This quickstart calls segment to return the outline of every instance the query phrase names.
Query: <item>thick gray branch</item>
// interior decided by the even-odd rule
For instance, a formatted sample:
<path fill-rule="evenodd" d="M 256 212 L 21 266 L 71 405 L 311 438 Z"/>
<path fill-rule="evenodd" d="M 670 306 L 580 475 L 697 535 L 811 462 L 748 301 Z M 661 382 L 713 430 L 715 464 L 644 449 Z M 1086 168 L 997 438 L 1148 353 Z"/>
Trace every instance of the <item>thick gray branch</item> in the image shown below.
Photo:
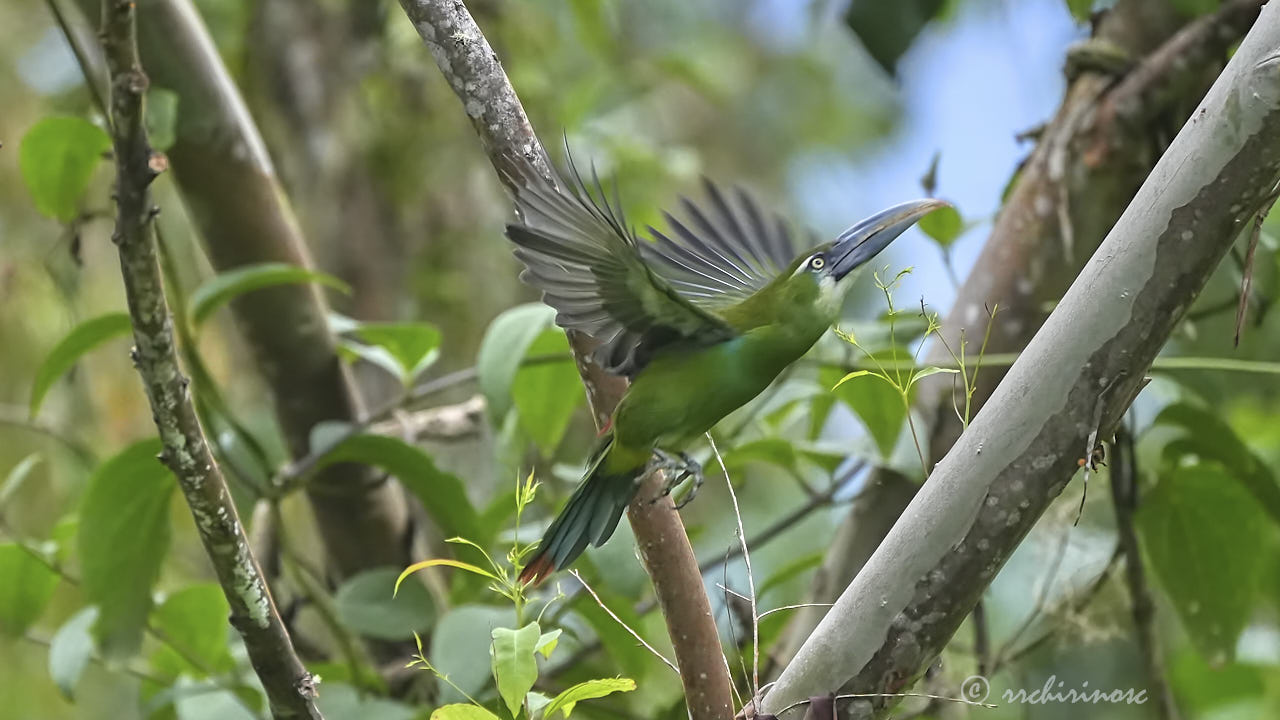
<path fill-rule="evenodd" d="M 1030 527 L 1071 478 L 1091 434 L 1105 435 L 1132 400 L 1150 363 L 1247 220 L 1262 208 L 1280 172 L 1280 6 L 1269 4 L 1237 52 L 1081 274 L 969 428 L 940 463 L 872 558 L 848 587 L 762 703 L 766 711 L 850 684 L 855 692 L 892 692 L 916 677 L 949 638 Z M 949 584 L 938 579 L 977 577 L 981 582 Z M 867 713 L 885 704 L 860 701 L 857 707 Z"/>
<path fill-rule="evenodd" d="M 153 214 L 148 185 L 166 167 L 166 157 L 151 150 L 143 127 L 143 97 L 149 82 L 139 63 L 135 34 L 135 4 L 130 0 L 109 0 L 103 4 L 103 44 L 110 73 L 110 111 L 115 159 L 117 216 L 113 239 L 118 247 L 135 340 L 133 358 L 144 384 L 164 450 L 160 458 L 175 474 L 193 516 L 198 533 L 231 607 L 231 621 L 243 639 L 253 667 L 261 680 L 276 718 L 321 718 L 314 704 L 314 680 L 299 661 L 244 532 L 233 502 L 201 428 L 176 353 L 171 315 L 164 294 L 154 239 Z"/>

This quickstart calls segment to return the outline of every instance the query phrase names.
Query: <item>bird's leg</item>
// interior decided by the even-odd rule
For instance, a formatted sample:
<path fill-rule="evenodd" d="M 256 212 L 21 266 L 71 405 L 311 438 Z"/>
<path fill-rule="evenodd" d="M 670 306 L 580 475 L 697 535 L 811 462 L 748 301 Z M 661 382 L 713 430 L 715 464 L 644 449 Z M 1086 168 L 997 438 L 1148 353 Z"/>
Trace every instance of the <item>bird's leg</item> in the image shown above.
<path fill-rule="evenodd" d="M 682 471 L 682 478 L 691 476 L 694 481 L 687 495 L 675 504 L 675 509 L 679 510 L 692 501 L 697 494 L 704 482 L 704 473 L 701 465 L 685 452 L 680 452 L 679 455 L 684 464 Z"/>

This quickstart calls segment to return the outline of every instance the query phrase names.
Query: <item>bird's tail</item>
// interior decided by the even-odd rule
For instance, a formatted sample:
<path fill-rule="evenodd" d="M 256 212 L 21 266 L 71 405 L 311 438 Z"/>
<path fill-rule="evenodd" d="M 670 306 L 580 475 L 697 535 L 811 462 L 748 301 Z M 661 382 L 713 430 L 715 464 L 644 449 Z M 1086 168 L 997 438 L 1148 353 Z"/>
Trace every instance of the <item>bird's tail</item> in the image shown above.
<path fill-rule="evenodd" d="M 586 549 L 587 545 L 600 546 L 613 534 L 623 513 L 638 488 L 637 480 L 644 470 L 647 460 L 646 454 L 636 467 L 626 467 L 629 463 L 610 462 L 610 452 L 613 447 L 613 437 L 610 433 L 603 439 L 594 456 L 585 477 L 543 536 L 534 555 L 519 576 L 520 582 L 538 584 L 551 574 L 568 566 Z M 616 469 L 619 463 L 624 469 Z"/>

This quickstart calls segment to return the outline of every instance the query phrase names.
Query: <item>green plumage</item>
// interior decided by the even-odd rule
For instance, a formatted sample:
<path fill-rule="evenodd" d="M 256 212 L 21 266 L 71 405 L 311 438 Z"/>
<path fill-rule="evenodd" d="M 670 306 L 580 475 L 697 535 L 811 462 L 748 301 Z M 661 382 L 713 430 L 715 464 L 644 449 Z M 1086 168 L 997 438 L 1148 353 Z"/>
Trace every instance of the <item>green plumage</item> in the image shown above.
<path fill-rule="evenodd" d="M 809 350 L 836 318 L 849 284 L 847 276 L 919 217 L 943 203 L 927 200 L 896 207 L 858 224 L 831 242 L 796 256 L 785 223 L 765 216 L 744 192 L 728 196 L 707 182 L 708 209 L 683 200 L 685 223 L 667 214 L 669 234 L 649 228 L 652 241 L 640 240 L 628 226 L 617 201 L 609 202 L 598 182 L 593 196 L 574 168 L 572 185 L 531 174 L 514 179 L 520 223 L 507 226 L 525 270 L 521 278 L 542 290 L 544 301 L 557 310 L 557 324 L 595 336 L 602 343 L 594 359 L 609 371 L 628 377 L 632 383 L 615 411 L 583 481 L 548 530 L 520 579 L 534 582 L 571 563 L 589 545 L 600 545 L 613 533 L 656 449 L 676 452 L 704 434 L 729 413 L 755 398 L 789 365 Z"/>

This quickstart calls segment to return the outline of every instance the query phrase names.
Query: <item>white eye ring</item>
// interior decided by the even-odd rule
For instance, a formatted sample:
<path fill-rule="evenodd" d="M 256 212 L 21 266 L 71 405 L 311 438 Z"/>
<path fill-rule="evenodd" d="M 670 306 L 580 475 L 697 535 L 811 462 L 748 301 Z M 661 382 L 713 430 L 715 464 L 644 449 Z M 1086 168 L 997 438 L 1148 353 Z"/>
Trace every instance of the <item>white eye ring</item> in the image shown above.
<path fill-rule="evenodd" d="M 825 260 L 820 256 L 814 256 L 810 261 L 809 265 L 813 269 L 818 270 L 822 269 L 825 265 Z"/>

